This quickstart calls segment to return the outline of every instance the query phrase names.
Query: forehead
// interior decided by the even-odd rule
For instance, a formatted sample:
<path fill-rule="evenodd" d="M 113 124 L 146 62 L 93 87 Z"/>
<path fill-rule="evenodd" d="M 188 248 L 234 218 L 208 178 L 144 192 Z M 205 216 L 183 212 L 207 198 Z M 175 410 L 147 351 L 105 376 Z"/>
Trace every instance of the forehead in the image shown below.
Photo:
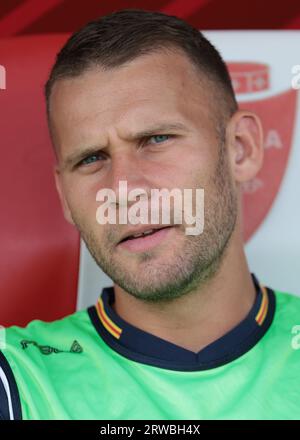
<path fill-rule="evenodd" d="M 104 70 L 96 65 L 77 77 L 58 80 L 53 87 L 50 103 L 50 112 L 52 125 L 58 142 L 65 143 L 67 139 L 77 136 L 84 138 L 87 134 L 91 135 L 95 129 L 108 129 L 113 126 L 121 130 L 130 127 L 133 131 L 141 128 L 141 124 L 157 122 L 162 115 L 177 116 L 190 120 L 199 118 L 199 111 L 207 112 L 211 99 L 207 78 L 194 66 L 186 55 L 177 51 L 168 51 L 164 50 L 141 56 L 114 69 Z"/>

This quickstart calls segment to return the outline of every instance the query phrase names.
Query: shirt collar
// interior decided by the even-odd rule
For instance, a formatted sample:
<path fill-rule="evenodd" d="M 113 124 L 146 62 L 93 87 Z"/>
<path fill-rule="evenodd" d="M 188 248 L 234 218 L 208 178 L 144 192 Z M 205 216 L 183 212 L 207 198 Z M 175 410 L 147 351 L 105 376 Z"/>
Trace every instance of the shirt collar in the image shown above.
<path fill-rule="evenodd" d="M 104 287 L 96 305 L 88 308 L 88 312 L 94 326 L 101 337 L 111 348 L 129 359 L 162 368 L 176 370 L 191 371 L 209 369 L 228 363 L 250 350 L 263 336 L 272 322 L 275 309 L 275 296 L 273 290 L 261 285 L 253 273 L 251 274 L 256 291 L 256 299 L 249 313 L 238 325 L 221 337 L 196 353 L 172 343 L 136 327 L 123 320 L 112 308 L 115 298 L 114 287 Z"/>

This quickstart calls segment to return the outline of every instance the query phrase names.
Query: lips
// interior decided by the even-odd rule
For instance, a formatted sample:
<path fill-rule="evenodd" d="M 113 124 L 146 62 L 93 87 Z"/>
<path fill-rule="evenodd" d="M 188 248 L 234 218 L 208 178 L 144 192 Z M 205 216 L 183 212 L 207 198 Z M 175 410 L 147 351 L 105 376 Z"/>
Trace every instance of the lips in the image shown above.
<path fill-rule="evenodd" d="M 124 238 L 123 241 L 119 242 L 118 246 L 120 250 L 134 254 L 144 252 L 148 252 L 151 250 L 169 242 L 171 234 L 175 230 L 174 225 L 163 227 L 154 229 L 153 232 L 146 235 L 143 235 L 136 238 L 131 239 L 132 234 Z"/>
<path fill-rule="evenodd" d="M 162 227 L 158 225 L 156 226 L 152 226 L 150 225 L 143 228 L 136 229 L 135 231 L 131 231 L 126 233 L 124 237 L 118 242 L 121 243 L 128 240 L 133 240 L 137 238 L 144 237 L 151 235 L 152 235 L 162 229 L 168 228 L 169 227 L 173 225 L 163 226 Z"/>
<path fill-rule="evenodd" d="M 124 239 L 123 241 L 126 240 L 130 240 L 151 235 L 156 232 L 160 230 L 161 229 L 150 229 L 152 230 L 148 230 L 143 233 L 139 233 L 139 234 L 132 235 Z"/>

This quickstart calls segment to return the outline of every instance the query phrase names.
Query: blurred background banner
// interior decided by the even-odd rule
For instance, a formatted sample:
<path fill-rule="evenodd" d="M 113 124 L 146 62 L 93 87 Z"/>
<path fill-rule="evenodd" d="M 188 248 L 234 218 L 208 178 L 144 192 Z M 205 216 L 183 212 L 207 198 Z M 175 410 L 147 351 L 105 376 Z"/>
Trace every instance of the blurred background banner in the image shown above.
<path fill-rule="evenodd" d="M 83 2 L 66 0 L 38 1 L 34 0 L 16 1 L 11 0 L 0 5 L 0 108 L 0 133 L 1 137 L 0 188 L 1 211 L 0 222 L 1 245 L 0 260 L 0 323 L 4 325 L 24 325 L 32 319 L 54 320 L 93 303 L 104 287 L 112 284 L 111 280 L 97 267 L 75 229 L 65 221 L 56 192 L 52 170 L 54 158 L 47 129 L 43 88 L 56 53 L 66 40 L 70 33 L 94 18 L 125 7 L 139 7 L 178 15 L 200 29 L 206 29 L 204 33 L 220 51 L 228 65 L 240 107 L 256 111 L 262 119 L 264 130 L 265 162 L 258 176 L 243 187 L 244 236 L 250 268 L 262 282 L 274 288 L 300 295 L 300 135 L 299 92 L 292 86 L 293 66 L 300 65 L 300 31 L 272 30 L 266 31 L 245 29 L 295 29 L 299 28 L 300 2 L 287 2 L 284 10 L 274 3 L 271 9 L 262 3 L 258 14 L 258 2 L 251 2 L 251 9 L 246 13 L 240 2 L 200 1 L 108 2 L 90 1 Z"/>
<path fill-rule="evenodd" d="M 60 33 L 64 32 L 69 33 L 74 31 L 96 17 L 102 16 L 117 10 L 128 8 L 141 8 L 147 10 L 160 11 L 172 15 L 176 15 L 186 20 L 192 25 L 202 30 L 215 30 L 292 29 L 300 29 L 300 5 L 299 0 L 286 0 L 282 2 L 254 0 L 244 3 L 239 0 L 127 0 L 113 0 L 107 1 L 97 0 L 0 0 L 0 37 L 6 37 L 18 35 Z"/>

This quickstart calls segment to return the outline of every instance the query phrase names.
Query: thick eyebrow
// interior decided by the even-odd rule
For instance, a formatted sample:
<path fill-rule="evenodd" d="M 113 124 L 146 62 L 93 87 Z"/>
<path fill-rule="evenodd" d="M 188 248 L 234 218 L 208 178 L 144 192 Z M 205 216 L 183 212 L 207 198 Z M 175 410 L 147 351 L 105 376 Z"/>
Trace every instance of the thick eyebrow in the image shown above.
<path fill-rule="evenodd" d="M 184 123 L 178 122 L 172 123 L 162 123 L 158 125 L 155 125 L 141 131 L 128 135 L 127 140 L 132 141 L 136 141 L 140 140 L 144 138 L 150 137 L 156 134 L 160 134 L 172 131 L 174 130 L 179 131 L 187 131 L 188 129 Z M 63 169 L 71 168 L 85 158 L 90 155 L 97 154 L 102 150 L 106 149 L 108 145 L 98 145 L 94 146 L 90 146 L 85 148 L 81 148 L 68 156 L 63 160 Z"/>
<path fill-rule="evenodd" d="M 106 148 L 105 146 L 98 145 L 96 146 L 91 146 L 81 149 L 78 150 L 80 151 L 76 151 L 65 158 L 62 162 L 62 168 L 65 169 L 73 168 L 79 162 L 87 157 L 98 153 Z"/>
<path fill-rule="evenodd" d="M 187 128 L 183 123 L 179 122 L 174 122 L 176 123 L 160 123 L 162 124 L 152 126 L 146 129 L 128 136 L 128 139 L 132 141 L 140 140 L 140 139 L 157 134 L 161 134 L 161 132 L 166 132 L 176 130 L 182 131 L 186 131 L 188 129 Z"/>

